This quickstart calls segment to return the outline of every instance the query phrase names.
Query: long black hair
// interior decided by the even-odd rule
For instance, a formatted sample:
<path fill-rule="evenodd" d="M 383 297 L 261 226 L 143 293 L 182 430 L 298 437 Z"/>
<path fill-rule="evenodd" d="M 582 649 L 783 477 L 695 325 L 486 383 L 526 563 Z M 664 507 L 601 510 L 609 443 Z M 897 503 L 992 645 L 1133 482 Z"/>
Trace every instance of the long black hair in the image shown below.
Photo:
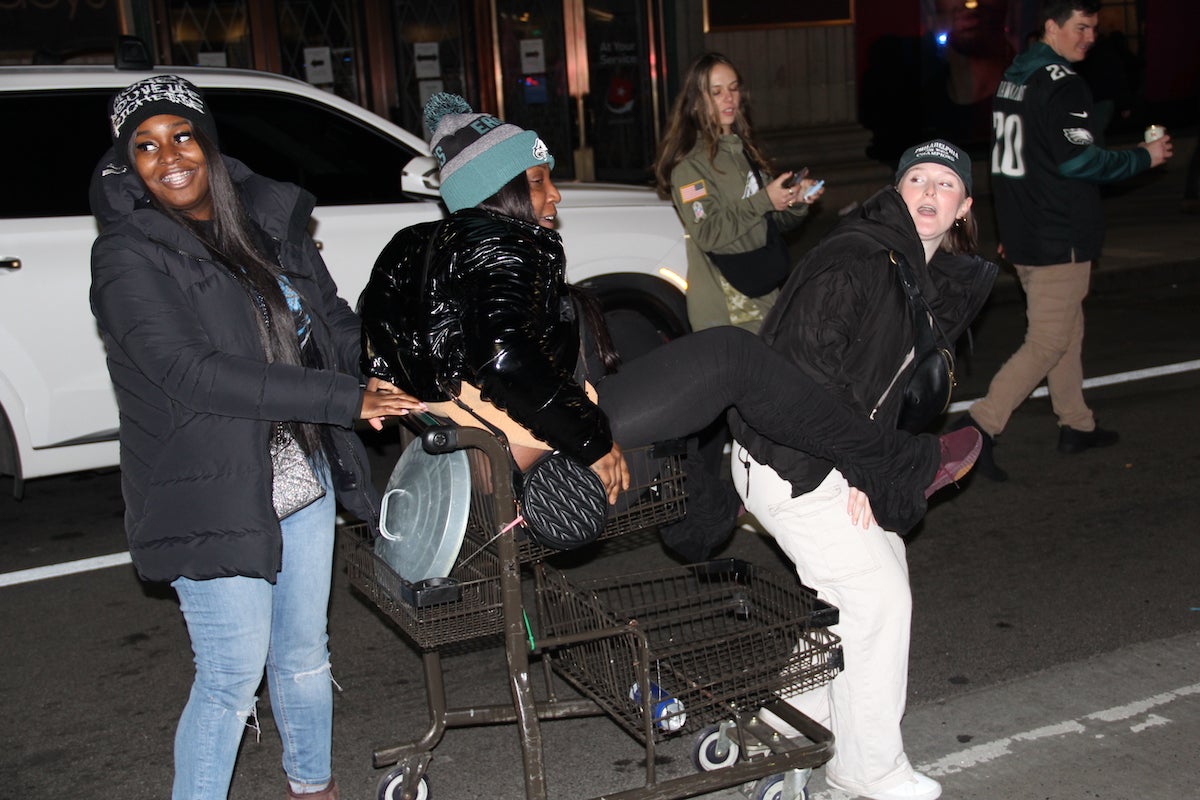
<path fill-rule="evenodd" d="M 538 224 L 531 199 L 530 187 L 526 173 L 521 171 L 499 189 L 496 193 L 480 202 L 478 207 L 505 216 L 534 224 Z"/>
<path fill-rule="evenodd" d="M 192 124 L 191 134 L 205 156 L 213 213 L 211 221 L 204 222 L 159 203 L 152 193 L 149 201 L 155 208 L 199 239 L 214 257 L 243 288 L 256 310 L 255 317 L 267 361 L 298 365 L 303 363 L 294 320 L 280 285 L 280 279 L 285 273 L 283 266 L 264 252 L 259 242 L 264 235 L 250 217 L 218 148 L 201 127 Z M 292 423 L 293 434 L 310 455 L 318 451 L 320 442 L 316 424 Z M 135 164 L 135 143 L 131 138 L 128 156 L 129 163 Z"/>

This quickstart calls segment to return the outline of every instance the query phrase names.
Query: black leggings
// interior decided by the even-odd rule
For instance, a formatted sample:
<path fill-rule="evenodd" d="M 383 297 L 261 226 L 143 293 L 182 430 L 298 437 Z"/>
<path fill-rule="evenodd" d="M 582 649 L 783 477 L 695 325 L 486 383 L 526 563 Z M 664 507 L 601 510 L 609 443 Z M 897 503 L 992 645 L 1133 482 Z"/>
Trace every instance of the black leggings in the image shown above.
<path fill-rule="evenodd" d="M 635 447 L 666 439 L 687 437 L 701 430 L 729 408 L 736 408 L 747 425 L 774 442 L 832 461 L 852 485 L 869 495 L 877 519 L 917 519 L 925 510 L 924 490 L 933 480 L 941 458 L 936 436 L 916 436 L 883 427 L 852 411 L 756 335 L 727 325 L 684 336 L 633 360 L 598 384 L 599 404 L 609 419 L 614 439 L 623 447 Z"/>

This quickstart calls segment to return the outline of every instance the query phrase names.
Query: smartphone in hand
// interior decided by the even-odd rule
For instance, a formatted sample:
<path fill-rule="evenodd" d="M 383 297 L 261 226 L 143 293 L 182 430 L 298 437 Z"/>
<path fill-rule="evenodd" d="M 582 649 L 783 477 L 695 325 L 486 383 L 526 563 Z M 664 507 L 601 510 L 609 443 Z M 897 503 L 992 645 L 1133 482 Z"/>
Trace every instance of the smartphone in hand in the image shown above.
<path fill-rule="evenodd" d="M 787 188 L 791 188 L 797 186 L 801 180 L 807 177 L 809 171 L 807 167 L 804 167 L 794 171 L 791 177 L 785 182 L 784 187 Z"/>
<path fill-rule="evenodd" d="M 805 193 L 802 198 L 803 200 L 807 200 L 821 190 L 826 183 L 823 179 L 815 182 Z"/>

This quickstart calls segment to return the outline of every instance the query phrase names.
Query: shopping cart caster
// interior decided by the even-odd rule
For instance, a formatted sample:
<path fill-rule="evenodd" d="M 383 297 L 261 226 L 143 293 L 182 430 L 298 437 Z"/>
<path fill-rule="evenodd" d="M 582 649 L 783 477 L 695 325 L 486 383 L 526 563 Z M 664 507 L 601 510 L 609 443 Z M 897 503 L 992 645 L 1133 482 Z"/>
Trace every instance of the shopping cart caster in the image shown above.
<path fill-rule="evenodd" d="M 792 771 L 768 776 L 757 781 L 750 796 L 751 800 L 808 800 L 807 782 L 811 774 L 810 769 Z"/>
<path fill-rule="evenodd" d="M 734 723 L 728 721 L 706 727 L 697 733 L 693 741 L 693 763 L 698 770 L 705 772 L 718 770 L 729 766 L 737 761 L 739 754 L 739 746 L 727 733 L 734 727 Z"/>
<path fill-rule="evenodd" d="M 404 793 L 404 787 L 407 770 L 407 766 L 398 766 L 383 776 L 379 783 L 377 795 L 378 800 L 405 800 Z M 426 776 L 422 776 L 416 787 L 416 791 L 410 800 L 429 800 L 430 793 Z"/>

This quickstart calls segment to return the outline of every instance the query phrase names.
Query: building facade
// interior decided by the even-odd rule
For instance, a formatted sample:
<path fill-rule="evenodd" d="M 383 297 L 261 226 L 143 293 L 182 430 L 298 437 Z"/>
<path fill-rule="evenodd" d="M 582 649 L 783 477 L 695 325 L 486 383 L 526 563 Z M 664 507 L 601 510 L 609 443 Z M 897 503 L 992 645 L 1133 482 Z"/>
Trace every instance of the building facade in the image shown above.
<path fill-rule="evenodd" d="M 1037 0 L 831 0 L 752 4 L 731 0 L 105 0 L 0 0 L 0 63 L 109 60 L 116 34 L 136 35 L 148 43 L 159 65 L 214 65 L 275 71 L 314 83 L 419 133 L 423 101 L 435 91 L 459 92 L 476 106 L 538 130 L 556 154 L 563 178 L 644 182 L 678 76 L 691 60 L 708 49 L 723 52 L 737 64 L 752 95 L 756 126 L 785 167 L 846 161 L 869 157 L 886 162 L 917 139 L 938 134 L 983 147 L 989 134 L 989 92 L 1013 53 L 1022 47 L 1037 14 Z M 1194 0 L 1106 0 L 1101 25 L 1123 43 L 1140 90 L 1137 99 L 1144 112 L 1167 106 L 1195 114 L 1200 52 L 1191 42 L 1200 11 Z"/>

